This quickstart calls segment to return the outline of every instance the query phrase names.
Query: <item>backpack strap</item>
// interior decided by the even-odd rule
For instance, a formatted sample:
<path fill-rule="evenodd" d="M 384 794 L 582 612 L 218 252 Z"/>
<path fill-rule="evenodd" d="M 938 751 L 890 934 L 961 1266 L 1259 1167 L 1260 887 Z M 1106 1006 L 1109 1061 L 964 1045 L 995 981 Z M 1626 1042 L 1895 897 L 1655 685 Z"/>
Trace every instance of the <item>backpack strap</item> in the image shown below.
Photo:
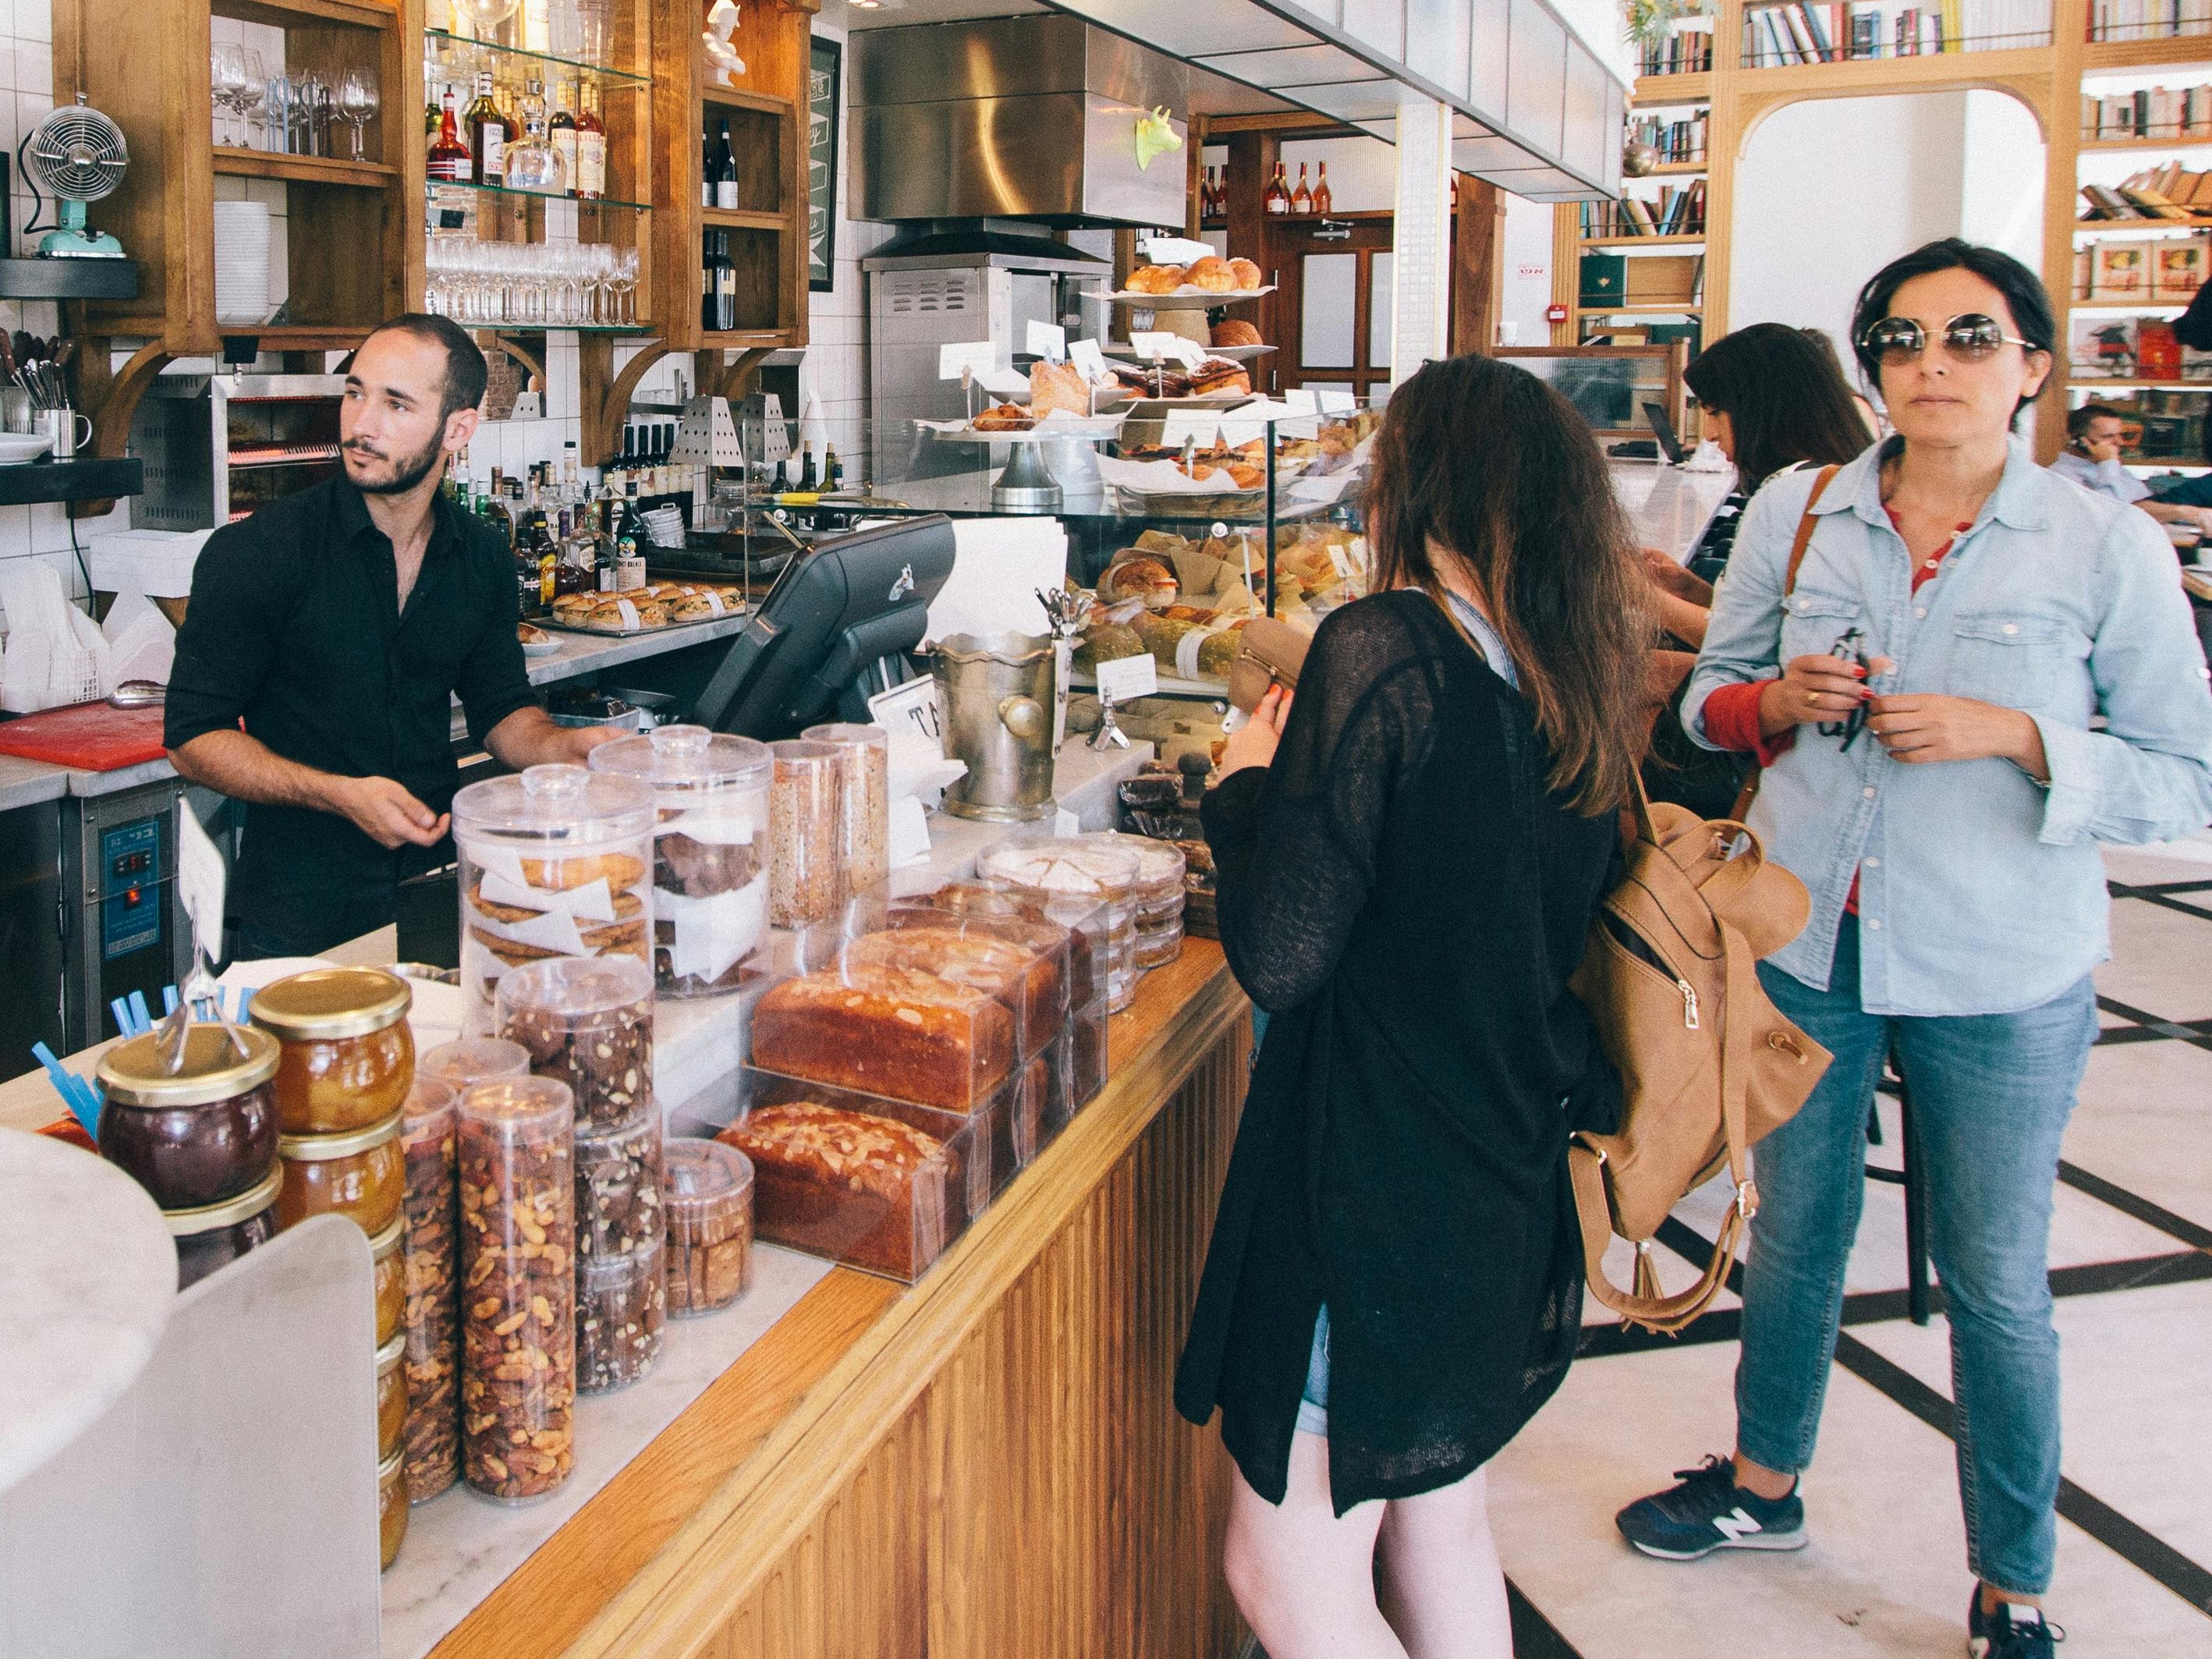
<path fill-rule="evenodd" d="M 1638 1242 L 1638 1261 L 1633 1291 L 1623 1291 L 1606 1279 L 1603 1260 L 1614 1233 L 1603 1174 L 1604 1156 L 1578 1140 L 1570 1145 L 1569 1168 L 1583 1243 L 1588 1282 L 1601 1302 L 1629 1322 L 1670 1334 L 1679 1333 L 1701 1313 L 1722 1288 L 1740 1250 L 1745 1229 L 1758 1207 L 1758 1194 L 1748 1171 L 1749 1021 L 1735 1017 L 1756 1000 L 1752 951 L 1739 930 L 1723 922 L 1721 927 L 1725 959 L 1725 989 L 1719 1067 L 1726 1164 L 1738 1195 L 1721 1225 L 1709 1262 L 1695 1285 L 1673 1296 L 1662 1296 L 1648 1257 L 1648 1242 Z"/>
<path fill-rule="evenodd" d="M 1783 593 L 1785 600 L 1793 591 L 1816 526 L 1815 507 L 1826 487 L 1841 468 L 1833 463 L 1823 468 L 1816 477 L 1794 536 L 1786 567 Z M 1761 769 L 1753 764 L 1728 816 L 1739 822 L 1746 818 L 1758 790 Z"/>

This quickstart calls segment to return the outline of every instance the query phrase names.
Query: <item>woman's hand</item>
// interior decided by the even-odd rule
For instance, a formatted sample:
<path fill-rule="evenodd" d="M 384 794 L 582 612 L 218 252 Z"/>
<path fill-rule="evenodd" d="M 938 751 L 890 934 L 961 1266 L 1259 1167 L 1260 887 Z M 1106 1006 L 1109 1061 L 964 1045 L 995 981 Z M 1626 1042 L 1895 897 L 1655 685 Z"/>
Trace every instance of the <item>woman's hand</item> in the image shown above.
<path fill-rule="evenodd" d="M 1713 603 L 1714 591 L 1712 586 L 1663 551 L 1646 546 L 1641 551 L 1647 578 L 1659 591 L 1709 610 Z"/>
<path fill-rule="evenodd" d="M 1761 731 L 1771 739 L 1798 725 L 1847 720 L 1852 709 L 1872 695 L 1864 683 L 1869 675 L 1886 672 L 1893 665 L 1887 658 L 1875 658 L 1865 667 L 1826 653 L 1797 657 L 1788 664 L 1781 678 L 1766 684 L 1759 704 Z"/>
<path fill-rule="evenodd" d="M 1221 778 L 1249 767 L 1267 767 L 1272 763 L 1293 701 L 1292 693 L 1279 686 L 1271 687 L 1244 726 L 1228 738 L 1218 771 Z"/>
<path fill-rule="evenodd" d="M 1929 763 L 1988 758 L 2010 760 L 2039 781 L 2048 781 L 2048 762 L 2038 726 L 2022 711 L 1968 698 L 1930 694 L 1904 694 L 1873 698 L 1868 727 L 1893 759 L 1911 763 Z"/>

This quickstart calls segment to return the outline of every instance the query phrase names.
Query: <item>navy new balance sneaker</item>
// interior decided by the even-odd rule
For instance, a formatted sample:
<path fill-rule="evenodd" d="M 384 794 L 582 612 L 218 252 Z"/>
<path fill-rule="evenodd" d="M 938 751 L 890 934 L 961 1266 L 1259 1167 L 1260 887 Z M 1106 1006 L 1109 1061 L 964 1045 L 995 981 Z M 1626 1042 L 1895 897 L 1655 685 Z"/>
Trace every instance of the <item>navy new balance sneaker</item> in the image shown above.
<path fill-rule="evenodd" d="M 1616 1525 L 1631 1544 L 1648 1555 L 1671 1560 L 1695 1560 L 1723 1548 L 1789 1551 L 1802 1548 L 1809 1540 L 1804 1527 L 1802 1502 L 1796 1489 L 1781 1500 L 1766 1500 L 1735 1484 L 1732 1460 L 1711 1455 L 1697 1468 L 1676 1471 L 1677 1486 L 1638 1500 L 1617 1514 Z"/>
<path fill-rule="evenodd" d="M 1966 1650 L 1970 1659 L 2055 1659 L 2055 1644 L 2066 1638 L 2063 1629 L 2051 1625 L 2036 1607 L 2002 1601 L 1995 1613 L 1985 1613 L 1982 1609 L 1980 1587 L 1977 1585 L 1970 1606 Z"/>

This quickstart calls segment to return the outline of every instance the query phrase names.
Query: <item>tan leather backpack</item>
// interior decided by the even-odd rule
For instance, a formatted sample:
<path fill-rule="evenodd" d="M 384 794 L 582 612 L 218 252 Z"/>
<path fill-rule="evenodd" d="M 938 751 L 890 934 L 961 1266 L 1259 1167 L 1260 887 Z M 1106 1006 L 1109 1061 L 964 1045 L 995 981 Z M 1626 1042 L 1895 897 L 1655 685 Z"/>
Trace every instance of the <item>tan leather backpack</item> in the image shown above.
<path fill-rule="evenodd" d="M 1678 1333 L 1707 1307 L 1723 1285 L 1759 1201 L 1749 1169 L 1748 1147 L 1797 1112 L 1823 1074 L 1832 1057 L 1775 1009 L 1753 970 L 1754 962 L 1790 943 L 1805 927 L 1810 902 L 1801 881 L 1765 858 L 1759 837 L 1739 821 L 1702 819 L 1679 805 L 1650 804 L 1638 785 L 1623 879 L 1607 897 L 1571 985 L 1589 1009 L 1623 1083 L 1624 1112 L 1616 1133 L 1578 1133 L 1569 1154 L 1591 1291 L 1632 1325 Z M 1650 1242 L 1677 1203 L 1726 1166 L 1737 1192 L 1708 1267 L 1695 1286 L 1673 1296 L 1662 1295 Z M 1603 1257 L 1615 1233 L 1638 1246 L 1633 1289 L 1622 1291 L 1606 1279 Z"/>

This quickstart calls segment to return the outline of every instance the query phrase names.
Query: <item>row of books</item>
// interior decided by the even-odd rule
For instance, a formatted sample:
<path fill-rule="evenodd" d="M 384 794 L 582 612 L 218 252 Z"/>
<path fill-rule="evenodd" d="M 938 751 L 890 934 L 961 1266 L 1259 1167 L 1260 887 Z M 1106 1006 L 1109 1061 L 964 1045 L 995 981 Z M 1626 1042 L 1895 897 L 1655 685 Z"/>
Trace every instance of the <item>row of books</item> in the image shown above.
<path fill-rule="evenodd" d="M 2188 223 L 2212 215 L 2212 172 L 2191 172 L 2175 161 L 2132 173 L 2118 185 L 2085 185 L 2081 187 L 2083 222 L 2105 222 L 2137 220 Z"/>
<path fill-rule="evenodd" d="M 2179 88 L 2156 87 L 2103 97 L 2084 95 L 2081 102 L 2081 137 L 2084 141 L 2118 139 L 2212 137 L 2212 83 Z"/>
<path fill-rule="evenodd" d="M 1899 6 L 1888 0 L 1849 0 L 1848 3 L 1820 4 L 1792 0 L 1791 3 L 1755 5 L 1744 11 L 1743 64 L 1757 67 L 1907 57 L 1968 50 L 2041 46 L 2051 40 L 2048 0 L 1929 0 L 1929 3 Z"/>
<path fill-rule="evenodd" d="M 2088 39 L 2092 41 L 2121 41 L 2212 33 L 2212 0 L 2092 0 L 2088 22 Z"/>
<path fill-rule="evenodd" d="M 1648 76 L 1711 71 L 1713 66 L 1713 33 L 1710 27 L 1673 30 L 1661 40 L 1643 46 L 1639 53 L 1639 75 Z"/>
<path fill-rule="evenodd" d="M 1585 238 L 1613 238 L 1704 234 L 1705 228 L 1706 183 L 1701 179 L 1683 188 L 1662 186 L 1656 199 L 1650 202 L 1629 196 L 1618 202 L 1584 202 L 1580 204 L 1580 234 Z"/>
<path fill-rule="evenodd" d="M 2075 299 L 2104 302 L 2129 301 L 2149 305 L 2185 304 L 2194 299 L 2212 265 L 2212 238 L 2192 236 L 2142 241 L 2112 239 L 2075 251 L 2073 288 Z"/>
<path fill-rule="evenodd" d="M 2091 316 L 2073 318 L 2069 331 L 2069 380 L 2096 380 L 2212 382 L 2212 354 L 2182 347 L 2170 322 L 2158 319 Z"/>
<path fill-rule="evenodd" d="M 1658 117 L 1642 118 L 1629 123 L 1627 143 L 1646 144 L 1655 151 L 1661 163 L 1675 165 L 1702 162 L 1706 159 L 1709 111 L 1700 110 L 1694 117 L 1670 121 Z"/>

